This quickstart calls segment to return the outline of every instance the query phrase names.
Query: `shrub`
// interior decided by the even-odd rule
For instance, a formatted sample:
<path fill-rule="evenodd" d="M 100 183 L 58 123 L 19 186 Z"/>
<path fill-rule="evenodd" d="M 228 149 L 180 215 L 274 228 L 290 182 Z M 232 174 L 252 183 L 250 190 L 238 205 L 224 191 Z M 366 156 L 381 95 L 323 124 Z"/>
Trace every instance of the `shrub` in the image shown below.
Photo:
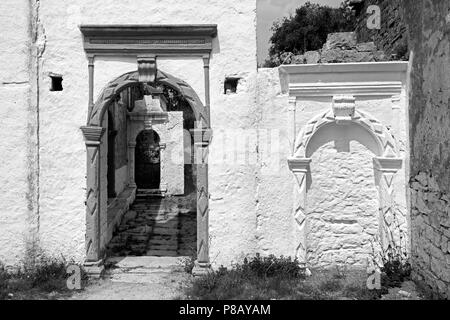
<path fill-rule="evenodd" d="M 296 284 L 295 280 L 304 278 L 303 269 L 296 258 L 294 259 L 282 257 L 278 258 L 272 255 L 267 257 L 263 257 L 258 254 L 250 259 L 246 258 L 241 264 L 236 264 L 230 269 L 222 267 L 202 277 L 195 279 L 191 287 L 187 289 L 187 295 L 195 299 L 209 300 L 214 299 L 220 300 L 229 299 L 268 299 L 284 297 L 293 294 Z"/>
<path fill-rule="evenodd" d="M 278 258 L 273 255 L 266 257 L 262 257 L 257 253 L 256 256 L 249 261 L 246 257 L 242 265 L 237 265 L 236 268 L 238 270 L 249 276 L 254 276 L 262 278 L 267 277 L 283 276 L 285 278 L 298 278 L 303 276 L 304 269 L 301 267 L 299 262 L 297 258 L 293 259 L 290 257 L 282 257 Z"/>
<path fill-rule="evenodd" d="M 338 32 L 354 31 L 356 19 L 351 8 L 349 0 L 344 0 L 339 8 L 333 8 L 309 2 L 309 1 L 295 10 L 295 14 L 274 23 L 272 27 L 271 46 L 269 51 L 270 57 L 265 63 L 265 67 L 272 67 L 279 66 L 284 61 L 280 58 L 283 53 L 290 52 L 296 55 L 303 54 L 307 51 L 312 51 L 321 49 L 326 42 L 328 34 Z"/>
<path fill-rule="evenodd" d="M 407 248 L 407 237 L 399 222 L 399 217 L 403 215 L 397 206 L 393 206 L 393 222 L 390 229 L 385 227 L 385 232 L 387 235 L 387 240 L 388 242 L 386 246 L 383 245 L 378 237 L 376 237 L 374 242 L 378 242 L 378 254 L 376 251 L 374 245 L 372 245 L 372 263 L 380 268 L 381 274 L 381 283 L 383 292 L 387 292 L 389 288 L 393 288 L 401 286 L 402 283 L 410 279 L 412 270 L 409 256 Z"/>

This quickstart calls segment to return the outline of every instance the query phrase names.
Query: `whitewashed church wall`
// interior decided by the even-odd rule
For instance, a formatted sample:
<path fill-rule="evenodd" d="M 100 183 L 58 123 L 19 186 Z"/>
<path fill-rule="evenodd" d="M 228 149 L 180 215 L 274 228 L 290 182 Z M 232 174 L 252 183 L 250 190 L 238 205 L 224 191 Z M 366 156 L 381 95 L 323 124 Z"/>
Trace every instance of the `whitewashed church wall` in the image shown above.
<path fill-rule="evenodd" d="M 291 126 L 292 117 L 290 113 L 288 95 L 281 92 L 279 73 L 277 69 L 259 69 L 257 87 L 257 98 L 259 118 L 258 129 L 260 133 L 259 140 L 259 168 L 256 178 L 258 182 L 257 195 L 257 214 L 256 221 L 257 225 L 256 236 L 258 240 L 258 252 L 265 255 L 270 254 L 289 256 L 295 256 L 295 246 L 292 233 L 296 231 L 293 219 L 293 196 L 294 180 L 291 172 L 288 167 L 287 157 L 291 156 L 293 143 L 292 139 Z"/>
<path fill-rule="evenodd" d="M 35 220 L 37 209 L 35 191 L 35 185 L 36 177 L 28 171 L 28 167 L 34 169 L 37 164 L 36 157 L 35 142 L 36 136 L 35 115 L 31 106 L 35 101 L 30 99 L 30 94 L 32 87 L 29 70 L 31 62 L 29 58 L 29 28 L 28 13 L 30 9 L 28 0 L 6 0 L 0 2 L 0 38 L 2 45 L 0 52 L 0 98 L 2 102 L 0 109 L 0 222 L 1 229 L 0 236 L 0 261 L 8 265 L 15 263 L 24 257 L 26 245 L 30 240 L 29 236 L 30 230 L 36 226 Z"/>
<path fill-rule="evenodd" d="M 40 2 L 39 20 L 43 28 L 42 38 L 45 43 L 45 50 L 42 57 L 40 100 L 41 174 L 41 230 L 40 235 L 43 247 L 50 252 L 60 252 L 81 261 L 84 256 L 86 164 L 86 152 L 83 138 L 79 127 L 86 124 L 88 95 L 88 63 L 83 49 L 82 36 L 77 26 L 81 24 L 218 24 L 218 38 L 214 40 L 211 62 L 211 91 L 212 125 L 214 130 L 231 126 L 248 127 L 252 122 L 243 123 L 242 119 L 254 111 L 255 101 L 254 88 L 246 88 L 245 83 L 256 77 L 256 1 L 243 1 L 233 2 L 199 0 L 186 2 L 140 0 L 131 2 L 105 1 L 87 1 L 49 0 Z M 254 250 L 255 213 L 254 204 L 254 172 L 245 168 L 235 168 L 226 172 L 210 166 L 210 182 L 211 204 L 210 233 L 212 244 L 211 258 L 220 251 L 218 261 L 226 261 L 243 247 L 245 252 Z M 201 59 L 176 59 L 160 58 L 158 62 L 158 68 L 188 82 L 204 102 L 204 86 L 203 63 Z M 122 58 L 118 60 L 98 56 L 95 63 L 95 99 L 107 83 L 122 74 L 137 69 L 135 59 Z M 223 94 L 224 78 L 231 75 L 240 75 L 242 82 L 238 94 L 231 96 Z M 64 92 L 49 92 L 49 71 L 63 76 Z M 225 249 L 219 246 L 214 250 L 214 243 L 228 244 Z M 210 155 L 211 160 L 215 157 L 213 150 Z M 233 238 L 240 240 L 227 241 Z"/>
<path fill-rule="evenodd" d="M 116 170 L 115 171 L 115 190 L 117 194 L 119 194 L 124 191 L 124 190 L 128 183 L 128 165 L 126 165 Z"/>

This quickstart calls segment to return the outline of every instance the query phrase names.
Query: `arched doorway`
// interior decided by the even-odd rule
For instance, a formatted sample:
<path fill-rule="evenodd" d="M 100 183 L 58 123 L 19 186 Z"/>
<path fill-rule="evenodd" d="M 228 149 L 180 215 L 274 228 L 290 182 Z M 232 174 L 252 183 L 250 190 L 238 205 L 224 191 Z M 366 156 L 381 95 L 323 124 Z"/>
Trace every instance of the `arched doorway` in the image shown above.
<path fill-rule="evenodd" d="M 86 208 L 86 265 L 96 265 L 104 258 L 106 247 L 108 243 L 105 227 L 109 228 L 109 218 L 107 208 L 107 181 L 106 177 L 107 159 L 107 139 L 104 134 L 108 126 L 106 114 L 109 107 L 117 98 L 128 99 L 128 106 L 132 108 L 133 104 L 130 95 L 131 91 L 138 91 L 142 84 L 138 81 L 139 77 L 138 71 L 124 74 L 108 84 L 101 93 L 99 98 L 88 115 L 88 125 L 81 128 L 85 138 L 87 149 L 87 185 Z M 154 85 L 167 87 L 180 95 L 193 116 L 188 122 L 193 125 L 188 131 L 194 147 L 189 158 L 195 159 L 193 170 L 195 184 L 193 192 L 196 211 L 196 234 L 197 268 L 207 270 L 209 266 L 209 244 L 208 221 L 209 213 L 208 168 L 206 155 L 212 135 L 209 125 L 208 109 L 204 106 L 195 92 L 186 82 L 158 70 Z M 129 172 L 133 173 L 130 185 L 131 188 L 137 188 L 134 182 L 135 162 L 129 160 Z M 128 143 L 128 149 L 132 151 L 134 159 L 136 143 Z M 119 199 L 118 203 L 122 203 L 124 199 Z"/>
<path fill-rule="evenodd" d="M 152 130 L 145 130 L 138 134 L 136 139 L 135 160 L 135 180 L 138 189 L 151 189 L 156 190 L 160 188 L 161 176 L 161 161 L 160 138 L 156 131 Z"/>

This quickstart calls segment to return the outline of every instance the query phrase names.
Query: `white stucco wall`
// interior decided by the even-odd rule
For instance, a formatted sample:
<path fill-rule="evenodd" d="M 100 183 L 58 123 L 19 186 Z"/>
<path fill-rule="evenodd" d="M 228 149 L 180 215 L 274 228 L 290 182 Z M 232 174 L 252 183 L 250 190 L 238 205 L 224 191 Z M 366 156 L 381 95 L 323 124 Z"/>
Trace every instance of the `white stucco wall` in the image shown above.
<path fill-rule="evenodd" d="M 117 194 L 120 194 L 124 190 L 128 183 L 128 165 L 127 165 L 115 170 L 115 190 Z"/>
<path fill-rule="evenodd" d="M 79 127 L 85 124 L 87 116 L 88 86 L 87 60 L 83 50 L 82 37 L 77 24 L 218 24 L 218 37 L 215 41 L 211 63 L 211 88 L 212 122 L 214 130 L 229 126 L 248 127 L 252 121 L 244 121 L 255 107 L 254 88 L 242 88 L 239 94 L 232 96 L 223 96 L 223 81 L 228 74 L 240 74 L 245 82 L 256 75 L 256 2 L 252 0 L 244 1 L 213 1 L 201 0 L 182 2 L 170 0 L 158 1 L 141 0 L 132 2 L 116 1 L 84 1 L 48 0 L 41 3 L 39 16 L 45 32 L 46 43 L 41 74 L 42 85 L 40 90 L 41 110 L 40 117 L 41 137 L 41 237 L 43 246 L 51 251 L 60 251 L 66 255 L 82 259 L 84 251 L 85 213 L 85 189 L 86 159 L 84 142 Z M 234 168 L 227 174 L 211 166 L 210 171 L 211 213 L 211 224 L 212 257 L 220 251 L 220 261 L 226 261 L 243 247 L 245 252 L 254 247 L 254 174 L 245 168 Z M 160 58 L 157 63 L 160 69 L 188 82 L 204 102 L 203 63 L 201 59 L 176 59 Z M 95 63 L 95 98 L 108 82 L 122 74 L 137 69 L 135 60 L 126 58 L 117 59 L 98 57 Z M 49 92 L 49 71 L 63 75 L 64 92 Z M 228 246 L 214 248 L 215 241 Z M 240 221 L 240 223 L 225 223 L 225 221 Z M 243 235 L 237 239 L 233 239 L 235 234 Z M 214 151 L 209 157 L 214 158 Z"/>
<path fill-rule="evenodd" d="M 258 241 L 258 251 L 262 254 L 271 254 L 289 256 L 294 256 L 295 250 L 295 245 L 292 240 L 292 233 L 295 232 L 292 213 L 294 180 L 292 174 L 289 169 L 287 159 L 291 154 L 293 142 L 291 138 L 290 125 L 291 118 L 289 108 L 288 95 L 281 92 L 279 73 L 277 68 L 273 69 L 259 69 L 258 74 L 257 91 L 258 119 L 257 126 L 259 130 L 258 145 L 258 154 L 259 162 L 256 176 L 257 184 L 256 202 L 257 214 L 257 227 L 256 234 Z"/>
<path fill-rule="evenodd" d="M 30 46 L 28 13 L 31 12 L 27 0 L 8 0 L 0 2 L 0 39 L 2 46 L 0 53 L 0 97 L 2 104 L 0 111 L 0 237 L 0 262 L 11 264 L 16 262 L 23 257 L 31 217 L 34 210 L 29 187 L 33 182 L 28 175 L 28 163 L 34 159 L 29 157 L 32 141 L 31 141 L 35 128 L 32 124 L 29 95 L 31 89 L 29 75 L 29 61 L 28 51 Z"/>
<path fill-rule="evenodd" d="M 199 0 L 183 2 L 173 0 L 95 1 L 44 0 L 30 17 L 39 25 L 39 45 L 43 51 L 39 62 L 39 87 L 32 97 L 38 100 L 39 156 L 39 185 L 30 189 L 39 190 L 39 245 L 48 252 L 82 261 L 85 253 L 85 227 L 86 149 L 80 129 L 86 123 L 88 96 L 88 67 L 78 24 L 218 24 L 218 35 L 214 42 L 210 66 L 211 82 L 211 123 L 214 137 L 209 152 L 210 232 L 210 258 L 214 267 L 239 261 L 243 256 L 257 253 L 293 256 L 298 245 L 293 240 L 298 232 L 294 218 L 294 198 L 295 180 L 286 160 L 292 155 L 295 137 L 311 118 L 331 107 L 331 99 L 320 97 L 299 99 L 295 112 L 295 127 L 288 93 L 281 88 L 278 69 L 256 69 L 256 0 L 237 1 Z M 1 35 L 13 50 L 1 50 L 1 57 L 11 62 L 10 66 L 2 65 L 0 94 L 5 104 L 3 108 L 1 153 L 15 161 L 2 161 L 1 207 L 0 260 L 12 265 L 22 257 L 25 246 L 16 244 L 28 235 L 35 208 L 27 205 L 30 186 L 29 175 L 29 145 L 33 145 L 32 125 L 36 112 L 28 94 L 33 91 L 28 75 L 28 19 L 1 20 L 6 32 Z M 373 229 L 374 196 L 373 173 L 367 148 L 351 141 L 351 153 L 339 153 L 329 144 L 322 145 L 313 155 L 312 170 L 314 177 L 308 210 L 322 210 L 328 201 L 332 207 L 329 215 L 340 213 L 342 208 L 333 204 L 349 181 L 359 181 L 357 199 L 362 203 L 358 213 L 369 215 L 361 223 Z M 357 108 L 370 113 L 393 131 L 400 142 L 404 157 L 406 137 L 405 102 L 404 92 L 395 109 L 391 99 L 376 97 L 357 99 Z M 158 68 L 188 82 L 204 102 L 203 60 L 190 58 L 162 58 L 157 60 Z M 134 58 L 95 57 L 95 98 L 107 83 L 124 73 L 138 69 Z M 405 172 L 395 176 L 396 202 L 405 207 Z M 49 92 L 51 72 L 63 75 L 63 90 L 59 92 Z M 240 78 L 236 94 L 224 94 L 224 79 L 229 76 Z M 123 187 L 127 172 L 126 166 L 116 171 L 118 188 Z M 318 233 L 311 233 L 310 241 L 319 247 L 328 241 Z M 24 1 L 14 1 L 13 8 L 21 12 L 31 12 Z M 102 239 L 106 239 L 107 224 L 106 211 L 101 214 Z M 105 137 L 101 155 L 106 164 L 107 141 Z M 106 210 L 106 183 L 100 197 Z M 106 180 L 107 166 L 102 166 L 101 177 Z M 342 177 L 342 169 L 353 172 L 351 176 Z M 317 165 L 324 158 L 330 166 Z M 332 167 L 338 160 L 347 165 Z M 335 194 L 337 198 L 326 198 L 325 194 Z M 8 0 L 0 4 L 13 4 Z M 329 190 L 323 189 L 330 182 Z M 353 235 L 360 234 L 360 227 Z"/>

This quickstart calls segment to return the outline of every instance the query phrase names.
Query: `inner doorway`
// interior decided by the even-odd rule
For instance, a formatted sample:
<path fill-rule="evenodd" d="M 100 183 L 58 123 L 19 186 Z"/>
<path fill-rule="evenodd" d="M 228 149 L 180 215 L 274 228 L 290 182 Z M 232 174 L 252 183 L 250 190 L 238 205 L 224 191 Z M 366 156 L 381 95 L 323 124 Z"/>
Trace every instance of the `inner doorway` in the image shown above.
<path fill-rule="evenodd" d="M 160 189 L 161 175 L 161 165 L 160 136 L 153 130 L 144 130 L 138 135 L 136 139 L 135 162 L 135 179 L 138 189 L 149 189 L 156 190 Z"/>

